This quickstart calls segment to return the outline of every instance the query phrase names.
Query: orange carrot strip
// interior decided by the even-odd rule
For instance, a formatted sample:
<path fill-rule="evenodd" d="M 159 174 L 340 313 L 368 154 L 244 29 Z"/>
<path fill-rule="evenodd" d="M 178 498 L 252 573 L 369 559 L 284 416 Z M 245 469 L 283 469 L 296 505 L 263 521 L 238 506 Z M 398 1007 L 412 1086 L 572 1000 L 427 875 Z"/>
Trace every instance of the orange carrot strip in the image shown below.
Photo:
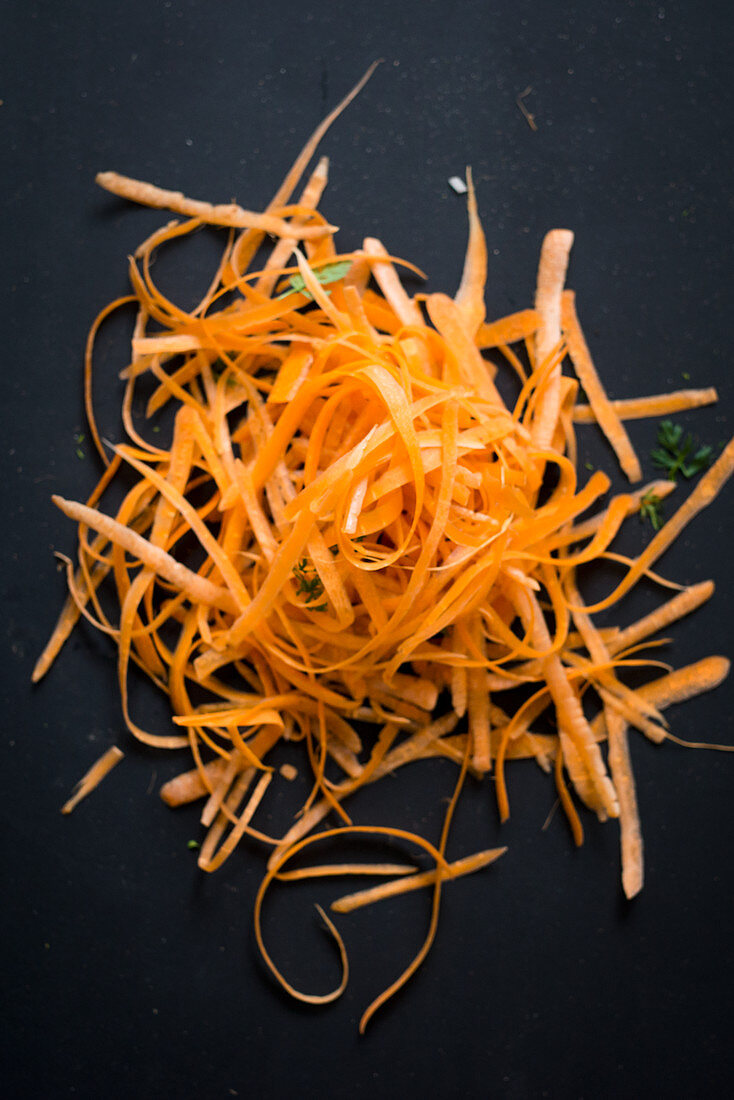
<path fill-rule="evenodd" d="M 672 672 L 657 680 L 641 686 L 638 691 L 642 697 L 652 702 L 661 709 L 686 700 L 698 694 L 718 687 L 728 675 L 730 668 L 729 660 L 722 657 L 708 657 L 700 661 Z"/>
<path fill-rule="evenodd" d="M 622 469 L 630 481 L 639 481 L 643 475 L 640 464 L 627 433 L 607 396 L 594 364 L 576 314 L 574 292 L 566 290 L 562 295 L 561 322 L 571 362 L 588 399 L 596 419 L 618 458 Z"/>
<path fill-rule="evenodd" d="M 419 308 L 407 294 L 402 285 L 386 250 L 380 241 L 374 238 L 366 238 L 363 244 L 364 252 L 372 261 L 372 272 L 393 312 L 403 326 L 423 326 L 423 319 Z"/>
<path fill-rule="evenodd" d="M 219 868 L 232 852 L 245 832 L 247 827 L 272 779 L 271 772 L 265 772 L 261 777 L 251 797 L 236 823 L 225 840 L 214 855 L 210 850 L 210 846 L 206 842 L 202 847 L 197 864 L 201 869 L 211 873 Z"/>
<path fill-rule="evenodd" d="M 81 800 L 93 791 L 124 755 L 118 747 L 112 746 L 98 759 L 75 786 L 73 795 L 64 804 L 61 810 L 62 814 L 69 814 Z"/>
<path fill-rule="evenodd" d="M 471 169 L 467 167 L 466 176 L 468 192 L 467 197 L 467 209 L 469 221 L 469 237 L 461 282 L 454 299 L 464 315 L 467 330 L 472 336 L 476 333 L 485 318 L 485 288 L 487 272 L 487 251 L 485 238 L 477 208 L 476 197 Z"/>
<path fill-rule="evenodd" d="M 448 864 L 446 871 L 438 872 L 436 870 L 413 874 L 394 881 L 340 897 L 331 904 L 331 909 L 336 912 L 347 913 L 382 900 L 435 884 L 438 875 L 440 872 L 444 881 L 451 880 L 476 871 L 491 864 L 508 850 L 504 847 L 479 852 Z"/>
<path fill-rule="evenodd" d="M 622 715 L 609 708 L 605 711 L 609 749 L 609 764 L 619 803 L 619 811 L 623 891 L 627 898 L 633 898 L 642 888 L 644 878 L 643 845 L 639 813 L 627 736 L 627 723 Z"/>
<path fill-rule="evenodd" d="M 674 391 L 670 393 L 638 398 L 612 400 L 609 404 L 620 420 L 641 419 L 651 417 L 663 417 L 718 402 L 718 393 L 714 387 L 700 389 L 693 389 Z M 573 411 L 573 418 L 575 423 L 594 423 L 597 418 L 591 405 L 577 404 Z"/>
<path fill-rule="evenodd" d="M 208 781 L 213 786 L 221 776 L 227 765 L 226 761 L 218 758 L 205 765 L 203 770 L 208 780 L 205 781 L 200 770 L 196 768 L 183 773 L 168 781 L 162 786 L 159 793 L 162 800 L 171 807 L 175 807 L 193 802 L 211 793 L 211 787 L 206 785 Z"/>
<path fill-rule="evenodd" d="M 184 591 L 195 601 L 230 611 L 235 610 L 236 604 L 227 590 L 199 576 L 139 535 L 106 515 L 79 503 L 66 500 L 55 494 L 51 499 L 68 517 L 97 531 L 114 543 L 148 565 L 159 575 Z"/>
<path fill-rule="evenodd" d="M 550 360 L 561 340 L 561 297 L 566 275 L 570 250 L 573 243 L 573 233 L 563 229 L 554 229 L 547 233 L 543 242 L 538 272 L 535 300 L 535 308 L 538 314 L 538 327 L 535 337 L 535 360 L 539 368 Z M 561 390 L 560 386 L 561 368 L 559 363 L 554 369 L 546 390 L 542 407 L 535 420 L 533 428 L 533 440 L 541 450 L 550 446 L 559 416 Z"/>
<path fill-rule="evenodd" d="M 86 417 L 95 448 L 105 466 L 109 465 L 110 459 L 107 451 L 102 442 L 96 423 L 93 405 L 92 392 L 92 358 L 94 344 L 98 330 L 102 323 L 107 317 L 121 306 L 133 303 L 137 298 L 133 295 L 128 295 L 115 300 L 101 310 L 93 322 L 87 337 L 84 361 L 84 396 Z"/>
<path fill-rule="evenodd" d="M 641 698 L 652 703 L 661 710 L 716 688 L 726 679 L 730 670 L 730 662 L 726 658 L 715 656 L 706 658 L 692 664 L 673 671 L 638 688 L 637 692 Z M 599 713 L 592 722 L 592 729 L 596 738 L 604 738 L 606 726 L 604 713 Z M 677 740 L 668 731 L 664 731 L 661 740 Z"/>
<path fill-rule="evenodd" d="M 334 232 L 336 227 L 327 225 L 299 226 L 271 214 L 256 213 L 246 210 L 234 203 L 218 205 L 186 198 L 181 192 L 171 191 L 109 171 L 97 173 L 95 180 L 100 187 L 118 196 L 143 205 L 170 210 L 208 224 L 241 228 L 250 228 L 282 237 L 293 237 L 299 240 L 309 239 Z"/>
<path fill-rule="evenodd" d="M 646 616 L 617 633 L 608 646 L 610 653 L 615 654 L 634 646 L 643 639 L 666 628 L 667 626 L 695 610 L 710 598 L 714 591 L 714 582 L 706 581 L 687 588 Z"/>
<path fill-rule="evenodd" d="M 520 311 L 490 323 L 481 325 L 476 335 L 476 343 L 479 348 L 484 349 L 512 344 L 533 336 L 537 330 L 538 324 L 538 315 L 536 310 L 529 309 Z"/>
<path fill-rule="evenodd" d="M 416 875 L 417 867 L 407 864 L 371 863 L 351 863 L 347 864 L 324 864 L 302 868 L 295 870 L 278 872 L 275 877 L 280 881 L 300 881 L 305 879 L 327 877 L 337 877 L 345 875 L 371 876 Z"/>

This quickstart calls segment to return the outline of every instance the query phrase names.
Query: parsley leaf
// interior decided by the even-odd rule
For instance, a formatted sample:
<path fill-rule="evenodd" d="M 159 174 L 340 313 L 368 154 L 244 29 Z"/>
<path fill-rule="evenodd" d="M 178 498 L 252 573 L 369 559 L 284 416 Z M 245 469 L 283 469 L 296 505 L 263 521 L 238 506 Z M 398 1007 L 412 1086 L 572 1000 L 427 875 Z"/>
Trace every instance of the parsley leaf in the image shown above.
<path fill-rule="evenodd" d="M 689 432 L 684 438 L 682 426 L 665 419 L 659 424 L 657 439 L 659 446 L 650 453 L 653 465 L 665 471 L 669 479 L 675 481 L 679 473 L 689 479 L 709 467 L 713 451 L 710 446 L 704 446 L 694 450 L 695 444 L 692 436 Z"/>

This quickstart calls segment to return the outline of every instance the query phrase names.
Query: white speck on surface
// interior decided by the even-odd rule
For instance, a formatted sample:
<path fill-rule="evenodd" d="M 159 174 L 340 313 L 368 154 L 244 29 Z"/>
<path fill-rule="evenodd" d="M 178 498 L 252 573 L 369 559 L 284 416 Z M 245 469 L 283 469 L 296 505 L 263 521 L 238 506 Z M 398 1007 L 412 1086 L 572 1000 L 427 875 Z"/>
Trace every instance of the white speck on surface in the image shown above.
<path fill-rule="evenodd" d="M 449 178 L 448 182 L 451 188 L 458 194 L 466 194 L 468 189 L 466 183 L 462 177 L 458 176 L 453 176 Z"/>

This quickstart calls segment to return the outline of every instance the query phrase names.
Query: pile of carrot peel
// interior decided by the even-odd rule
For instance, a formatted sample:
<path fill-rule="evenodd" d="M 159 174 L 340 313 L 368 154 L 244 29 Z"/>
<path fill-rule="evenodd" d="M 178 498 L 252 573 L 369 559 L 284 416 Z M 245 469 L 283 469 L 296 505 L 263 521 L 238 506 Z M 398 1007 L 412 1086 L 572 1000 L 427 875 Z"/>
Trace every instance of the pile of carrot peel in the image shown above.
<path fill-rule="evenodd" d="M 300 992 L 281 974 L 263 942 L 261 910 L 272 881 L 339 874 L 377 876 L 387 881 L 334 902 L 340 913 L 420 886 L 433 891 L 428 933 L 418 956 L 366 1010 L 360 1028 L 419 966 L 434 940 L 443 883 L 492 863 L 505 849 L 489 849 L 449 863 L 445 855 L 451 821 L 466 775 L 489 778 L 502 821 L 509 816 L 507 761 L 530 757 L 552 775 L 574 839 L 582 843 L 584 811 L 620 821 L 623 889 L 632 898 L 644 883 L 642 842 L 628 742 L 630 729 L 656 742 L 672 738 L 663 709 L 722 682 L 730 662 L 716 655 L 631 688 L 624 670 L 660 664 L 641 653 L 647 640 L 712 596 L 711 581 L 683 588 L 656 575 L 653 566 L 690 520 L 713 500 L 734 469 L 734 439 L 635 560 L 609 549 L 620 528 L 651 493 L 664 498 L 674 485 L 663 480 L 608 497 L 610 477 L 578 468 L 575 424 L 598 423 L 631 484 L 642 480 L 641 466 L 624 425 L 630 417 L 667 415 L 717 399 L 712 389 L 611 402 L 595 369 L 565 278 L 573 234 L 552 229 L 542 244 L 534 308 L 488 321 L 484 301 L 488 257 L 471 175 L 467 173 L 469 234 L 463 277 L 455 295 L 406 290 L 417 269 L 393 256 L 373 237 L 345 253 L 318 207 L 329 174 L 321 158 L 292 202 L 325 130 L 359 90 L 368 74 L 315 132 L 264 213 L 201 202 L 108 172 L 97 179 L 108 191 L 180 215 L 144 242 L 128 263 L 132 292 L 103 309 L 92 327 L 86 357 L 86 414 L 105 471 L 87 503 L 52 499 L 78 526 L 78 563 L 68 562 L 69 600 L 33 675 L 42 678 L 81 616 L 115 640 L 124 720 L 131 734 L 156 749 L 191 750 L 192 765 L 160 791 L 169 806 L 203 800 L 200 868 L 213 872 L 244 841 L 270 852 L 254 915 L 258 943 L 271 972 L 298 999 L 321 1004 L 341 994 L 348 977 L 347 953 L 335 924 L 322 914 L 339 947 L 343 972 L 338 988 L 320 996 Z M 400 827 L 356 825 L 349 813 L 349 796 L 413 760 L 446 758 L 457 766 L 457 782 L 436 844 Z M 112 447 L 101 439 L 94 419 L 92 353 L 97 330 L 111 312 L 132 306 L 137 310 L 122 406 L 128 441 Z M 177 307 L 156 285 L 152 262 L 159 249 L 206 226 L 222 226 L 227 239 L 215 278 L 194 309 Z M 418 847 L 433 863 L 288 866 L 303 850 L 330 838 L 366 834 Z M 270 836 L 258 817 L 270 785 L 288 782 L 270 761 L 283 742 L 300 745 L 311 788 L 285 836 Z M 170 698 L 175 732 L 150 733 L 129 713 L 128 673 L 132 661 Z M 674 589 L 655 612 L 625 627 L 599 628 L 593 617 L 621 600 L 644 577 Z M 580 567 L 603 559 L 617 562 L 621 580 L 605 599 L 588 606 L 581 593 Z M 148 385 L 148 417 L 171 416 L 170 440 L 139 427 L 131 412 L 139 385 Z M 104 505 L 123 468 L 136 476 L 113 517 Z M 74 804 L 120 759 L 117 749 L 83 780 Z M 110 617 L 104 590 L 112 589 L 119 614 Z"/>

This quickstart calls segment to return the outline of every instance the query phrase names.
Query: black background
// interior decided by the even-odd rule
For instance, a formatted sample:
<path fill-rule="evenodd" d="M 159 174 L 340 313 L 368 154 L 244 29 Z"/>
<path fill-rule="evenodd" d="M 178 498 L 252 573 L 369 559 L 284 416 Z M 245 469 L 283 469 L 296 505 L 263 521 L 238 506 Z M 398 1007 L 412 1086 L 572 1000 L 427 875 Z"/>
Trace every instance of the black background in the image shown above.
<path fill-rule="evenodd" d="M 431 288 L 452 291 L 458 283 L 466 234 L 464 204 L 446 182 L 472 164 L 490 250 L 488 309 L 492 317 L 530 304 L 541 235 L 556 224 L 576 230 L 570 277 L 597 364 L 613 397 L 685 386 L 717 384 L 720 405 L 679 418 L 708 443 L 731 437 L 732 21 L 729 4 L 498 2 L 256 3 L 134 0 L 119 6 L 72 0 L 3 4 L 0 128 L 3 152 L 2 538 L 3 574 L 2 873 L 3 1093 L 15 1097 L 443 1096 L 524 1097 L 720 1096 L 732 1087 L 732 757 L 632 741 L 648 860 L 646 889 L 632 905 L 620 897 L 616 828 L 586 818 L 587 844 L 576 852 L 560 815 L 540 831 L 555 798 L 551 782 L 531 763 L 510 769 L 511 821 L 499 830 L 490 784 L 468 786 L 448 854 L 506 842 L 510 851 L 495 867 L 447 888 L 437 942 L 422 971 L 360 1038 L 356 1026 L 363 1007 L 405 966 L 426 928 L 427 900 L 416 895 L 341 919 L 354 973 L 345 997 L 327 1009 L 307 1009 L 285 999 L 258 962 L 250 914 L 263 863 L 256 849 L 243 849 L 214 877 L 201 876 L 186 841 L 200 835 L 195 810 L 168 811 L 155 791 L 182 763 L 136 746 L 121 728 L 112 646 L 85 628 L 76 633 L 47 679 L 32 691 L 28 678 L 64 595 L 52 550 L 72 551 L 74 531 L 48 500 L 52 491 L 83 500 L 99 473 L 82 433 L 81 352 L 90 318 L 126 286 L 125 257 L 167 215 L 126 206 L 94 188 L 94 172 L 111 168 L 204 198 L 262 208 L 310 131 L 376 56 L 385 62 L 322 144 L 332 163 L 324 208 L 347 249 L 372 234 L 429 272 Z M 716 578 L 716 600 L 676 628 L 667 656 L 676 666 L 713 652 L 732 653 L 732 486 L 660 563 L 664 574 L 684 582 Z M 309 904 L 342 891 L 279 893 L 268 911 L 268 942 L 296 984 L 320 991 L 336 980 L 336 962 Z M 454 770 L 429 762 L 365 792 L 354 818 L 415 828 L 435 840 Z M 730 686 L 669 713 L 682 737 L 733 741 Z M 117 741 L 127 759 L 69 819 L 57 812 L 74 783 L 101 751 Z M 114 438 L 120 349 L 100 360 L 101 427 Z M 165 704 L 138 687 L 135 713 L 165 731 Z M 613 468 L 604 444 L 587 428 L 580 431 L 584 459 Z M 289 791 L 278 790 L 264 809 L 274 828 L 287 820 Z M 637 421 L 630 430 L 641 455 L 648 456 L 655 425 Z M 187 265 L 175 277 L 183 297 L 204 281 Z M 650 606 L 653 591 L 641 586 L 620 618 Z M 522 117 L 515 98 L 528 87 L 537 132 Z M 645 530 L 634 520 L 621 546 L 639 547 Z"/>

